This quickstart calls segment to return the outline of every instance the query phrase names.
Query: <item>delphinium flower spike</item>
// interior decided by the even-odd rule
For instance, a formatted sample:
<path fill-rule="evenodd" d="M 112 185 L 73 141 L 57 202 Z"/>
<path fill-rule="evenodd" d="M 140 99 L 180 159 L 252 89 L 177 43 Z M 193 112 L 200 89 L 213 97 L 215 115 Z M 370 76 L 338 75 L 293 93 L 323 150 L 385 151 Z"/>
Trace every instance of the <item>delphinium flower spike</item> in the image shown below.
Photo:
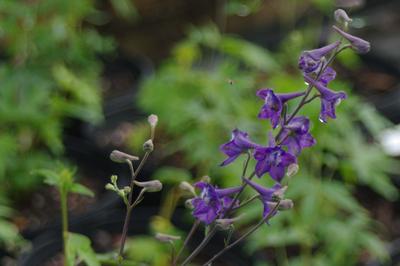
<path fill-rule="evenodd" d="M 236 211 L 254 199 L 260 199 L 264 207 L 261 220 L 232 243 L 226 244 L 224 248 L 203 265 L 210 265 L 217 258 L 261 227 L 280 210 L 291 209 L 294 205 L 292 200 L 284 198 L 284 193 L 287 187 L 281 184 L 286 173 L 289 177 L 297 173 L 299 167 L 297 159 L 303 149 L 315 145 L 316 141 L 310 133 L 310 119 L 298 114 L 303 107 L 315 99 L 320 98 L 321 104 L 319 119 L 323 122 L 327 122 L 328 118 L 336 118 L 336 106 L 348 96 L 342 91 L 337 92 L 328 88 L 329 83 L 335 79 L 337 73 L 330 65 L 337 55 L 342 51 L 350 47 L 360 53 L 368 52 L 370 48 L 369 42 L 354 36 L 334 26 L 334 30 L 341 35 L 342 39 L 319 48 L 302 52 L 298 63 L 308 87 L 304 91 L 284 94 L 277 93 L 270 88 L 257 90 L 257 96 L 265 101 L 258 115 L 259 119 L 269 119 L 273 130 L 280 126 L 279 132 L 273 135 L 270 131 L 268 145 L 259 144 L 250 140 L 247 133 L 235 129 L 231 140 L 220 147 L 221 151 L 229 157 L 220 165 L 225 166 L 231 163 L 243 153 L 249 154 L 245 162 L 241 177 L 242 186 L 225 189 L 219 189 L 206 182 L 201 182 L 194 184 L 201 191 L 199 196 L 189 188 L 190 194 L 196 196 L 190 200 L 193 209 L 193 215 L 197 220 L 202 222 L 210 229 L 198 247 L 183 261 L 182 265 L 187 265 L 208 243 L 222 222 L 224 228 L 229 228 L 235 218 L 231 216 L 230 210 Z M 267 174 L 276 182 L 272 187 L 263 187 L 250 179 L 255 175 L 260 178 Z M 247 185 L 258 193 L 241 205 L 237 200 Z M 337 10 L 334 15 L 337 21 L 343 24 L 345 29 L 351 20 L 344 10 Z M 301 99 L 290 114 L 286 115 L 290 101 L 298 97 Z M 249 160 L 254 160 L 255 164 L 253 173 L 246 178 L 246 172 Z M 316 93 L 312 97 L 311 92 L 315 87 Z M 347 40 L 350 44 L 342 45 Z"/>

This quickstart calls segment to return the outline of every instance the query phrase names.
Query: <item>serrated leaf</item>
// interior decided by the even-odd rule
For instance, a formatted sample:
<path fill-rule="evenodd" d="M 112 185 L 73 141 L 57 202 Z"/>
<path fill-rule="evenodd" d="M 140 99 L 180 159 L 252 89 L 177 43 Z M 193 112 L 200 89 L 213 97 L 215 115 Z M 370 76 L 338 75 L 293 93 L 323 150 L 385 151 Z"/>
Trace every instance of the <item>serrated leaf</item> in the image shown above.
<path fill-rule="evenodd" d="M 36 170 L 32 171 L 32 174 L 37 175 L 43 176 L 45 179 L 44 178 L 44 183 L 45 183 L 52 186 L 60 186 L 61 181 L 60 179 L 60 175 L 56 172 L 52 170 L 46 169 L 39 169 L 41 170 Z"/>

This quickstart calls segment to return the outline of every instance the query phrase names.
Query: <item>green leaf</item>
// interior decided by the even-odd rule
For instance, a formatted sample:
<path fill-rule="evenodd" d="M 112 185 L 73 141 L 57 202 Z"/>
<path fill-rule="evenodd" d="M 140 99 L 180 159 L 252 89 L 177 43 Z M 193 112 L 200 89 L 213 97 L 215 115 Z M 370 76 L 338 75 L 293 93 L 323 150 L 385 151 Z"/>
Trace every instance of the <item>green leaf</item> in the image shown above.
<path fill-rule="evenodd" d="M 60 175 L 56 172 L 52 170 L 46 169 L 41 169 L 39 170 L 35 170 L 31 172 L 32 174 L 37 175 L 43 176 L 45 179 L 44 178 L 44 183 L 49 184 L 47 185 L 59 187 L 61 184 L 61 180 Z"/>
<path fill-rule="evenodd" d="M 76 264 L 74 264 L 77 259 L 81 260 L 86 263 L 87 266 L 100 266 L 100 264 L 96 257 L 96 254 L 92 248 L 91 243 L 89 238 L 83 235 L 74 233 L 68 233 L 68 239 L 67 246 L 68 256 L 69 262 L 71 266 Z"/>
<path fill-rule="evenodd" d="M 360 241 L 365 248 L 375 257 L 383 261 L 389 259 L 389 255 L 388 251 L 385 247 L 384 243 L 376 236 L 370 233 L 364 233 L 359 235 L 360 239 Z"/>
<path fill-rule="evenodd" d="M 92 197 L 94 197 L 94 194 L 90 189 L 83 185 L 78 183 L 73 183 L 70 189 L 71 192 L 87 196 Z"/>

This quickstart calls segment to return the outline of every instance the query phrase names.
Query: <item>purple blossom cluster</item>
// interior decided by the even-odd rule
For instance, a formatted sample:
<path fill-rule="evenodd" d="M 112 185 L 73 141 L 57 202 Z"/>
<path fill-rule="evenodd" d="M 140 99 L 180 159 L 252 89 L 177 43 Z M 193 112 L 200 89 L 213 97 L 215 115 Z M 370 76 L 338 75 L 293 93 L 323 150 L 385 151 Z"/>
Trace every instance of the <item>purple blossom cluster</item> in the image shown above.
<path fill-rule="evenodd" d="M 263 104 L 258 115 L 260 120 L 269 120 L 272 128 L 267 145 L 260 144 L 253 141 L 247 132 L 237 129 L 233 129 L 231 140 L 220 146 L 220 151 L 228 157 L 222 162 L 221 166 L 226 166 L 232 163 L 242 154 L 246 154 L 255 161 L 255 169 L 250 177 L 242 177 L 242 186 L 224 189 L 219 189 L 206 182 L 199 182 L 194 185 L 201 191 L 199 196 L 195 196 L 191 201 L 193 208 L 193 216 L 208 225 L 218 219 L 225 218 L 226 213 L 240 205 L 239 201 L 232 196 L 241 192 L 247 185 L 252 188 L 258 193 L 258 197 L 264 206 L 263 217 L 267 216 L 271 211 L 277 198 L 282 199 L 286 187 L 281 184 L 285 174 L 291 175 L 298 169 L 297 160 L 303 149 L 316 145 L 316 141 L 310 132 L 310 121 L 307 117 L 298 115 L 299 110 L 305 105 L 315 99 L 320 99 L 320 109 L 319 120 L 324 123 L 336 118 L 336 106 L 348 96 L 342 91 L 337 92 L 328 88 L 329 84 L 336 78 L 336 71 L 330 66 L 336 55 L 346 48 L 350 48 L 359 53 L 367 53 L 370 48 L 370 43 L 344 31 L 351 20 L 343 10 L 339 10 L 334 13 L 336 20 L 342 24 L 342 29 L 333 25 L 333 31 L 339 35 L 339 40 L 317 49 L 302 52 L 298 61 L 298 66 L 301 71 L 307 87 L 305 91 L 289 93 L 277 93 L 273 88 L 264 88 L 257 91 L 256 96 L 263 100 Z M 251 180 L 253 176 L 262 177 L 267 174 L 272 178 L 275 184 L 270 188 L 264 187 Z M 301 99 L 291 115 L 287 115 L 288 105 L 296 99 Z M 315 88 L 315 95 L 311 96 L 312 89 Z M 278 131 L 274 135 L 274 130 Z"/>

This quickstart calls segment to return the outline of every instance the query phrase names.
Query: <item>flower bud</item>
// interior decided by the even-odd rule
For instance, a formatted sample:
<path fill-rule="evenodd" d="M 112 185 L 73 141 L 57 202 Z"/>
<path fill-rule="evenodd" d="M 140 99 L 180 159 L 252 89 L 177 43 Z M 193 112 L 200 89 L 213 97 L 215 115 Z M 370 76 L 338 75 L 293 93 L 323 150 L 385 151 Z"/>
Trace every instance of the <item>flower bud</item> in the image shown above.
<path fill-rule="evenodd" d="M 110 178 L 112 184 L 116 184 L 118 177 L 117 175 L 112 175 Z"/>
<path fill-rule="evenodd" d="M 125 186 L 123 189 L 125 194 L 129 194 L 131 192 L 131 188 L 129 186 Z"/>
<path fill-rule="evenodd" d="M 179 236 L 172 235 L 160 233 L 156 233 L 155 238 L 161 242 L 173 242 L 173 241 L 181 239 L 181 237 Z"/>
<path fill-rule="evenodd" d="M 194 188 L 191 184 L 186 181 L 182 181 L 179 186 L 179 188 L 183 191 L 187 192 L 193 195 L 194 196 L 196 196 L 196 193 Z"/>
<path fill-rule="evenodd" d="M 162 183 L 158 180 L 151 180 L 153 181 L 148 181 L 144 182 L 134 181 L 135 184 L 140 187 L 144 188 L 146 192 L 157 192 L 162 190 Z"/>
<path fill-rule="evenodd" d="M 115 188 L 112 184 L 108 183 L 105 185 L 105 189 L 109 190 L 113 190 L 114 192 Z"/>
<path fill-rule="evenodd" d="M 148 121 L 151 127 L 155 127 L 157 125 L 158 121 L 158 116 L 153 114 L 152 114 L 148 117 Z"/>
<path fill-rule="evenodd" d="M 208 176 L 203 176 L 201 179 L 201 181 L 208 183 L 212 182 L 211 181 L 211 178 Z"/>
<path fill-rule="evenodd" d="M 290 199 L 284 199 L 280 201 L 278 209 L 282 211 L 285 210 L 292 209 L 294 206 L 294 204 L 292 200 Z M 277 203 L 278 202 L 268 202 L 268 206 L 272 209 L 276 207 Z"/>
<path fill-rule="evenodd" d="M 146 152 L 152 152 L 154 149 L 153 141 L 150 139 L 146 141 L 143 145 L 143 150 Z"/>
<path fill-rule="evenodd" d="M 284 193 L 286 192 L 287 188 L 287 186 L 286 186 L 282 187 L 282 188 L 275 191 L 272 196 L 273 198 L 273 200 L 280 200 L 284 198 Z"/>
<path fill-rule="evenodd" d="M 299 169 L 299 165 L 295 163 L 291 164 L 290 164 L 287 169 L 287 176 L 290 177 L 294 176 L 296 173 L 297 175 L 297 173 Z"/>
<path fill-rule="evenodd" d="M 185 205 L 186 208 L 190 209 L 194 209 L 194 206 L 192 202 L 193 199 L 190 199 L 186 200 L 184 205 Z"/>
<path fill-rule="evenodd" d="M 348 15 L 343 9 L 337 9 L 334 13 L 335 20 L 339 23 L 341 23 L 345 24 L 351 22 L 352 20 Z"/>
<path fill-rule="evenodd" d="M 110 159 L 114 162 L 119 163 L 126 163 L 127 160 L 132 161 L 140 160 L 139 159 L 139 157 L 128 154 L 117 150 L 113 150 L 110 155 Z"/>
<path fill-rule="evenodd" d="M 370 43 L 358 37 L 352 35 L 348 33 L 343 31 L 337 27 L 333 25 L 333 29 L 339 34 L 349 41 L 352 49 L 361 54 L 363 54 L 369 52 L 370 48 Z"/>
<path fill-rule="evenodd" d="M 232 218 L 216 219 L 215 221 L 217 226 L 224 230 L 228 230 L 233 224 L 233 223 L 243 217 L 242 216 L 241 214 L 240 216 Z"/>
<path fill-rule="evenodd" d="M 117 192 L 118 195 L 123 198 L 126 196 L 125 191 L 122 189 L 118 189 Z"/>

